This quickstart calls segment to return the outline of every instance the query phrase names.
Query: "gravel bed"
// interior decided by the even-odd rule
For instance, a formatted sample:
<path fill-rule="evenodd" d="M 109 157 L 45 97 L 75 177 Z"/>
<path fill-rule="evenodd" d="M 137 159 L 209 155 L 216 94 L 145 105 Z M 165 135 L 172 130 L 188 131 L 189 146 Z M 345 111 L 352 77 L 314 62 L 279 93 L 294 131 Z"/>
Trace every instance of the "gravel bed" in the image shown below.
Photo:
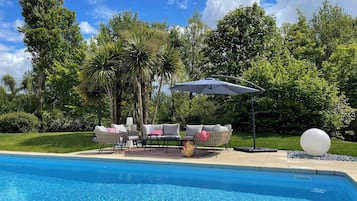
<path fill-rule="evenodd" d="M 306 154 L 305 152 L 301 151 L 287 151 L 288 158 L 292 158 L 307 159 L 324 160 L 329 160 L 346 161 L 350 161 L 357 162 L 357 157 L 350 156 L 344 155 L 330 154 L 326 154 L 323 156 L 311 156 Z"/>

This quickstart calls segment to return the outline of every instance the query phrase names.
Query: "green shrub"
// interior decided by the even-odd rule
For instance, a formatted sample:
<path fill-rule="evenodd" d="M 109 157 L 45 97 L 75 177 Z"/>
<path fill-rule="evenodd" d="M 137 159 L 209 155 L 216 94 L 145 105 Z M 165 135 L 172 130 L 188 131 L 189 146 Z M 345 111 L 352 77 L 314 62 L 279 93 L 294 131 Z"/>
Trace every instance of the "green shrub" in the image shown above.
<path fill-rule="evenodd" d="M 27 113 L 21 112 L 15 112 L 13 113 L 9 113 L 0 115 L 0 131 L 2 132 L 13 133 L 18 132 L 25 133 L 36 130 L 39 128 L 39 121 L 37 117 L 35 115 Z"/>
<path fill-rule="evenodd" d="M 50 112 L 46 111 L 42 111 L 42 121 L 41 132 L 68 132 L 72 131 L 76 132 L 81 131 L 91 131 L 93 130 L 95 126 L 97 121 L 97 117 L 93 115 L 88 115 L 77 117 L 73 117 L 66 115 L 61 111 L 58 110 L 54 110 Z"/>

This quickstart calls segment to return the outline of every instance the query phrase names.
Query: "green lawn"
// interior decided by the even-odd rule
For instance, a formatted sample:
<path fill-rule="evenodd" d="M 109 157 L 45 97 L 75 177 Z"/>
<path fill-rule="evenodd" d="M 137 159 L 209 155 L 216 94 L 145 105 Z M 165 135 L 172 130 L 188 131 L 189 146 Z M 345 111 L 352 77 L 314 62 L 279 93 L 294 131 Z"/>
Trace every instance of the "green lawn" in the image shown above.
<path fill-rule="evenodd" d="M 265 147 L 274 148 L 282 150 L 302 150 L 300 143 L 300 136 L 279 135 L 271 134 L 257 134 L 256 143 L 256 147 Z M 333 154 L 339 154 L 344 155 L 357 156 L 357 143 L 355 142 L 342 141 L 342 140 L 332 138 L 331 143 L 331 147 L 328 153 Z M 231 138 L 231 146 L 253 146 L 253 139 L 251 133 L 235 133 Z"/>
<path fill-rule="evenodd" d="M 99 148 L 97 143 L 92 142 L 92 138 L 94 137 L 94 132 L 60 132 L 58 133 L 37 133 L 15 134 L 0 134 L 0 150 L 21 151 L 45 152 L 48 153 L 65 153 L 95 149 Z"/>
<path fill-rule="evenodd" d="M 21 151 L 46 152 L 49 153 L 65 153 L 88 150 L 94 149 L 98 149 L 99 145 L 91 141 L 95 134 L 92 132 L 64 132 L 62 133 L 38 133 L 16 134 L 0 134 L 0 150 Z M 265 147 L 274 148 L 282 150 L 302 150 L 300 146 L 300 136 L 275 135 L 273 134 L 257 134 L 256 147 Z M 357 156 L 357 143 L 353 142 L 342 141 L 337 139 L 332 139 L 332 144 L 329 153 L 334 154 L 340 154 L 344 155 Z M 235 133 L 231 138 L 231 147 L 242 146 L 253 146 L 253 140 L 250 133 Z"/>

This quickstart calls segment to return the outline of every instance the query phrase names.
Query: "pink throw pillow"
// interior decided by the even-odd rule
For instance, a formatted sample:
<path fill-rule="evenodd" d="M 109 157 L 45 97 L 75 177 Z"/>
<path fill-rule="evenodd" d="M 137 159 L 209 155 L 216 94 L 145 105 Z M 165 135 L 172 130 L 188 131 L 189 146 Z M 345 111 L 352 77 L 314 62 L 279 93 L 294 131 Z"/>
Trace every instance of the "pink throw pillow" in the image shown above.
<path fill-rule="evenodd" d="M 117 129 L 113 128 L 107 128 L 107 131 L 111 133 L 119 133 L 119 131 Z"/>
<path fill-rule="evenodd" d="M 150 133 L 153 135 L 160 135 L 164 132 L 161 130 L 154 130 Z"/>
<path fill-rule="evenodd" d="M 210 135 L 210 133 L 206 131 L 202 131 L 196 134 L 199 140 L 204 141 L 208 140 L 208 139 Z"/>

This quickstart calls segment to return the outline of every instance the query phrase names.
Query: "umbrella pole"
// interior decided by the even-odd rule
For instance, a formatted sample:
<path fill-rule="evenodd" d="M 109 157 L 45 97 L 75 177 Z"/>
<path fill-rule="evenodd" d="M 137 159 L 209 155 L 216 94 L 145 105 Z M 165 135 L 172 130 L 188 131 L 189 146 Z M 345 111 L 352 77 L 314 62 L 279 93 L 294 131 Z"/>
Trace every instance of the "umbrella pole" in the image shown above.
<path fill-rule="evenodd" d="M 253 140 L 253 148 L 256 149 L 256 134 L 255 123 L 255 119 L 254 104 L 254 96 L 251 92 L 251 101 L 252 117 L 252 124 Z"/>

